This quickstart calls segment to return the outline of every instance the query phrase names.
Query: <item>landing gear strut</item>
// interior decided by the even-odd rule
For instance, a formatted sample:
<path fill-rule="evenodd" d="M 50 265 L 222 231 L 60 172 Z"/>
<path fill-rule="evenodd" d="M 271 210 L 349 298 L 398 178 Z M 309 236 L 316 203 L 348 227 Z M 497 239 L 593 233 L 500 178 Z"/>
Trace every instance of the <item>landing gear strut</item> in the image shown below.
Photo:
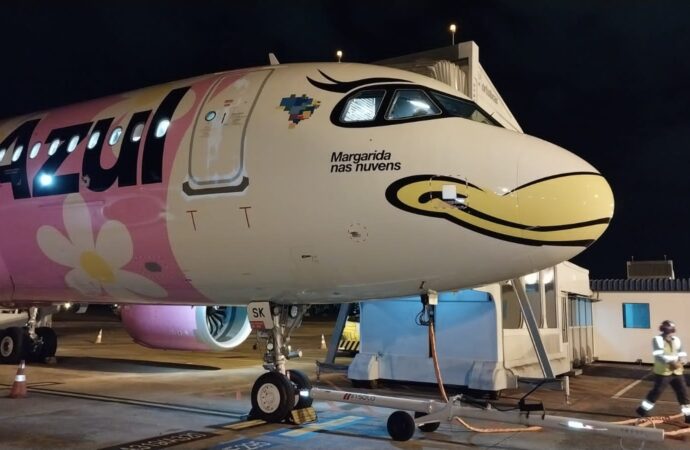
<path fill-rule="evenodd" d="M 302 357 L 302 351 L 292 349 L 290 342 L 291 333 L 300 326 L 308 305 L 283 305 L 266 302 L 257 302 L 247 305 L 252 329 L 257 330 L 258 347 L 265 349 L 263 367 L 269 371 L 258 378 L 253 386 L 251 394 L 252 409 L 250 413 L 251 418 L 264 420 L 268 422 L 281 422 L 288 418 L 293 409 L 301 409 L 311 406 L 312 400 L 308 394 L 311 387 L 310 381 L 304 373 L 294 370 L 286 370 L 286 360 Z"/>
<path fill-rule="evenodd" d="M 29 316 L 26 327 L 11 327 L 0 331 L 0 364 L 16 364 L 25 359 L 37 362 L 42 362 L 49 358 L 54 357 L 57 349 L 57 337 L 53 329 L 47 326 L 39 326 L 40 324 L 49 322 L 49 318 L 53 311 L 51 308 L 44 308 L 30 307 L 28 312 Z"/>

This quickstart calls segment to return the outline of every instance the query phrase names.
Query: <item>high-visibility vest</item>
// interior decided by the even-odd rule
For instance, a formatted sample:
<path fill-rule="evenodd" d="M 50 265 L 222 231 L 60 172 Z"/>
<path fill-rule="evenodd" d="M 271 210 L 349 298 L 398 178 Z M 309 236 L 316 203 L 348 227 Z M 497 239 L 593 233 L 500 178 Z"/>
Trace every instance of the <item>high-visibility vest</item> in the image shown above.
<path fill-rule="evenodd" d="M 688 354 L 683 350 L 681 340 L 677 336 L 673 336 L 670 342 L 665 339 L 662 335 L 654 336 L 653 343 L 654 369 L 654 373 L 662 376 L 679 375 L 683 375 L 683 368 L 682 366 L 675 370 L 671 370 L 670 364 L 674 361 L 685 358 Z"/>

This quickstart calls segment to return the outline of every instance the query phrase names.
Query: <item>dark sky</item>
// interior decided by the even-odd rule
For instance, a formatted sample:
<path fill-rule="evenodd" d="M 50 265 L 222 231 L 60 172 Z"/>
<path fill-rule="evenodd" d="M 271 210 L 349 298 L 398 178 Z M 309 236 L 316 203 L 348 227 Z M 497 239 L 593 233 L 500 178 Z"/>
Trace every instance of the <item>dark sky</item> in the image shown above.
<path fill-rule="evenodd" d="M 282 62 L 333 61 L 335 49 L 343 49 L 347 61 L 369 62 L 450 44 L 448 25 L 453 22 L 460 28 L 455 41 L 475 40 L 480 48 L 480 60 L 525 132 L 565 147 L 594 164 L 611 183 L 617 203 L 613 222 L 603 237 L 574 261 L 590 269 L 592 278 L 624 277 L 626 259 L 673 258 L 678 278 L 690 276 L 690 53 L 690 1 L 486 1 L 302 1 L 234 1 L 82 1 L 3 2 L 0 8 L 0 117 L 7 117 L 209 72 L 266 64 L 268 51 L 275 52 Z"/>

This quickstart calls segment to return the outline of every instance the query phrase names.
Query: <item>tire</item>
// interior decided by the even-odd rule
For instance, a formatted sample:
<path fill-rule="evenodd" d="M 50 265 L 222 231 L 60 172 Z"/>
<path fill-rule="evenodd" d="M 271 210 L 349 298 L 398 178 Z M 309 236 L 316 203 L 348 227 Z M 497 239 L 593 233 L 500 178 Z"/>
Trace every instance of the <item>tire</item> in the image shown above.
<path fill-rule="evenodd" d="M 293 386 L 287 377 L 277 372 L 267 372 L 258 378 L 254 384 L 251 393 L 252 417 L 263 420 L 270 423 L 278 423 L 283 421 L 290 415 L 295 403 L 295 395 Z"/>
<path fill-rule="evenodd" d="M 0 363 L 7 364 L 17 364 L 26 357 L 27 351 L 27 344 L 29 340 L 28 334 L 24 328 L 16 327 L 12 327 L 5 330 L 0 337 Z"/>
<path fill-rule="evenodd" d="M 419 425 L 418 427 L 421 431 L 426 432 L 432 432 L 436 431 L 439 427 L 440 426 L 440 422 L 431 422 L 433 423 L 428 423 L 423 425 Z M 428 415 L 422 412 L 415 412 L 414 419 L 421 417 Z"/>
<path fill-rule="evenodd" d="M 56 353 L 58 340 L 55 331 L 49 327 L 40 327 L 36 329 L 36 334 L 40 342 L 37 347 L 36 356 L 39 362 L 43 362 L 47 358 L 55 356 Z"/>
<path fill-rule="evenodd" d="M 414 419 L 406 411 L 396 411 L 390 415 L 387 422 L 387 429 L 389 434 L 394 441 L 407 441 L 414 435 L 415 427 Z"/>
<path fill-rule="evenodd" d="M 312 386 L 310 380 L 303 372 L 295 370 L 290 370 L 287 374 L 289 379 L 295 386 L 295 404 L 294 409 L 302 409 L 312 406 L 313 400 L 310 395 L 306 396 L 303 396 L 299 393 L 303 390 L 307 390 L 310 391 Z"/>

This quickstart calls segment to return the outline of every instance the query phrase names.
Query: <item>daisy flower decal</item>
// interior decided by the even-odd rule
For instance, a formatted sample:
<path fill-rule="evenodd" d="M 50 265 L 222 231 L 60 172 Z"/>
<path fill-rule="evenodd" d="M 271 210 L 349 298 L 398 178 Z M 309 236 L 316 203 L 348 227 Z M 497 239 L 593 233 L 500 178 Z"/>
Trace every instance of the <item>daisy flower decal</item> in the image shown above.
<path fill-rule="evenodd" d="M 85 296 L 94 295 L 102 295 L 103 291 L 114 298 L 160 298 L 168 296 L 166 290 L 154 282 L 138 274 L 121 269 L 133 258 L 133 245 L 131 237 L 125 225 L 119 221 L 109 220 L 98 231 L 95 239 L 89 210 L 80 194 L 69 194 L 63 204 L 63 220 L 67 233 L 67 237 L 53 226 L 42 226 L 37 233 L 37 242 L 44 254 L 51 260 L 61 265 L 73 268 L 65 275 L 65 283 Z"/>

